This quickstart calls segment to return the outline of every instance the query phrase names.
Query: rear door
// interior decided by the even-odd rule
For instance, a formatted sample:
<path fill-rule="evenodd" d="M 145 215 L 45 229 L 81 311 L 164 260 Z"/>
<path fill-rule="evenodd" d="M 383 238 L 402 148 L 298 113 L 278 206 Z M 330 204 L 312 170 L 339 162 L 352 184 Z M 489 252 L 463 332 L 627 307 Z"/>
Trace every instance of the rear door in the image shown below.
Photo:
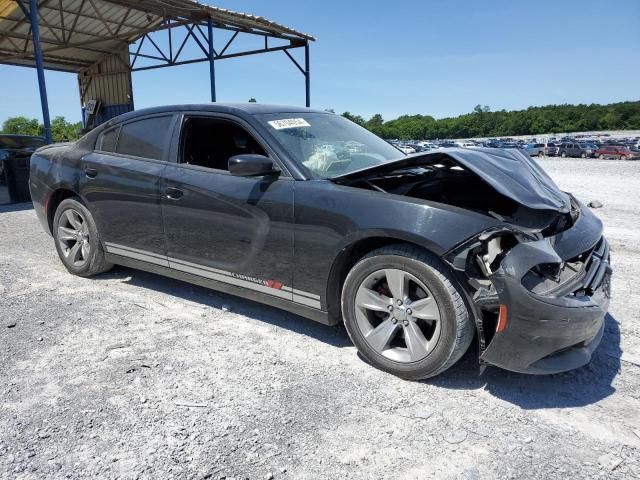
<path fill-rule="evenodd" d="M 181 122 L 177 156 L 178 162 L 167 166 L 162 181 L 162 200 L 169 264 L 171 268 L 213 280 L 289 300 L 293 299 L 292 283 L 293 261 L 293 200 L 295 180 L 280 166 L 282 172 L 279 176 L 257 177 L 238 177 L 228 173 L 228 158 L 236 154 L 253 153 L 269 156 L 277 162 L 275 156 L 246 123 L 234 117 L 220 116 L 186 115 Z"/>
<path fill-rule="evenodd" d="M 160 178 L 167 163 L 171 134 L 177 117 L 172 114 L 160 114 L 136 119 L 119 125 L 103 132 L 98 138 L 95 151 L 83 158 L 83 175 L 81 179 L 80 193 L 89 203 L 107 252 L 166 266 L 165 236 L 162 221 L 160 190 Z"/>
<path fill-rule="evenodd" d="M 575 143 L 573 144 L 572 145 L 572 149 L 571 156 L 575 157 L 579 157 L 581 154 L 580 144 Z"/>

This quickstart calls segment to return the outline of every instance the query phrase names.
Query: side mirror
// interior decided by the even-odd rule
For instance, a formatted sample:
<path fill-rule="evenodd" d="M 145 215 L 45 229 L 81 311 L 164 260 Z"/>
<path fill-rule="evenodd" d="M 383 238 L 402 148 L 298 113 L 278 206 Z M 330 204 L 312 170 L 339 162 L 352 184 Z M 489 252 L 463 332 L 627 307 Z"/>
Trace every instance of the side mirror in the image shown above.
<path fill-rule="evenodd" d="M 230 173 L 235 176 L 242 176 L 246 177 L 255 176 L 264 176 L 277 173 L 279 171 L 275 169 L 273 160 L 265 156 L 257 154 L 243 154 L 239 155 L 236 155 L 228 159 L 228 168 Z"/>

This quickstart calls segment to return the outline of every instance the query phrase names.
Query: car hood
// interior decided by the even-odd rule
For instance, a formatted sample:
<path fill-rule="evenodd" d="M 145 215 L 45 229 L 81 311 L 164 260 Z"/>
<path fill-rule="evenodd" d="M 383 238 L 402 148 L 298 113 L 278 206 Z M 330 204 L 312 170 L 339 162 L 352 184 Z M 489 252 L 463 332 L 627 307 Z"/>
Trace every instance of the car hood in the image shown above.
<path fill-rule="evenodd" d="M 475 148 L 477 149 L 447 148 L 436 152 L 411 155 L 397 160 L 355 171 L 348 174 L 332 178 L 332 180 L 351 180 L 379 176 L 396 171 L 426 164 L 437 164 L 439 158 L 447 156 L 463 167 L 474 173 L 501 194 L 528 208 L 538 210 L 550 210 L 567 214 L 571 209 L 570 196 L 561 190 L 538 164 L 528 155 L 517 149 Z"/>

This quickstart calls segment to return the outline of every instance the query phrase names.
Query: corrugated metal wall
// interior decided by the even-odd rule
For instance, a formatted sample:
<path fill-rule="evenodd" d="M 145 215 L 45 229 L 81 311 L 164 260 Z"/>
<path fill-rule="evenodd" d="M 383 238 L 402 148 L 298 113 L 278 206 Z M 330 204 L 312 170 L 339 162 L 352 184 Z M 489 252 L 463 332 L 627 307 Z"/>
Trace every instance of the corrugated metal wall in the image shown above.
<path fill-rule="evenodd" d="M 131 85 L 131 73 L 126 70 L 129 63 L 128 48 L 108 56 L 94 65 L 86 72 L 78 74 L 81 103 L 84 112 L 86 102 L 90 100 L 100 100 L 102 109 L 99 111 L 93 126 L 97 125 L 117 115 L 133 110 L 133 97 Z"/>

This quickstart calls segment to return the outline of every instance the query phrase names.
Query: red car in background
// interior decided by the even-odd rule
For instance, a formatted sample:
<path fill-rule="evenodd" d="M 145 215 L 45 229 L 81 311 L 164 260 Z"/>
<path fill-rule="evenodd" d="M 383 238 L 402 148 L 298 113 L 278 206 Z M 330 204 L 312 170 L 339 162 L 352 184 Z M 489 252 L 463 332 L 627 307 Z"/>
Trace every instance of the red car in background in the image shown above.
<path fill-rule="evenodd" d="M 603 145 L 595 152 L 594 156 L 600 159 L 616 159 L 633 160 L 640 159 L 640 151 L 634 151 L 627 147 L 623 146 L 607 145 Z"/>

